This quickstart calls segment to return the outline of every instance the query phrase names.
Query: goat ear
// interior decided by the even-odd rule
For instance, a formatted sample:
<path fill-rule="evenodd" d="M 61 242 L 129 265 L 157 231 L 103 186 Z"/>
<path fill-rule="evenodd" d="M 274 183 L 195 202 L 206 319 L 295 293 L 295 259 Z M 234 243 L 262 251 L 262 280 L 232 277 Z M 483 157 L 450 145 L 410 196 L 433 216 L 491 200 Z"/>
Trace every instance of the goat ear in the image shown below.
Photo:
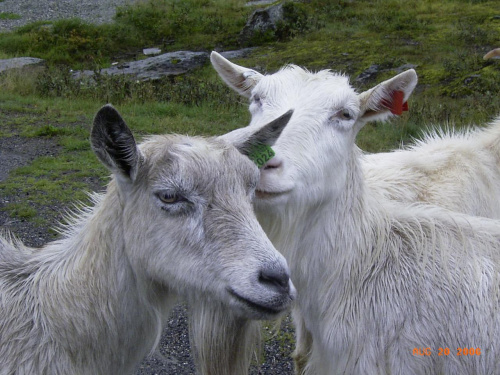
<path fill-rule="evenodd" d="M 229 87 L 237 92 L 241 95 L 249 98 L 253 89 L 263 76 L 263 75 L 253 70 L 235 64 L 226 59 L 214 50 L 211 54 L 210 59 L 213 66 L 223 80 Z"/>
<path fill-rule="evenodd" d="M 377 120 L 382 120 L 386 119 L 392 115 L 401 115 L 403 111 L 408 111 L 407 101 L 417 84 L 418 79 L 415 70 L 411 69 L 383 82 L 369 90 L 359 94 L 361 113 L 359 119 L 363 125 L 367 122 Z"/>
<path fill-rule="evenodd" d="M 276 119 L 265 125 L 245 139 L 243 142 L 237 143 L 236 142 L 235 146 L 241 153 L 248 156 L 254 147 L 255 146 L 263 145 L 272 146 L 277 140 L 281 134 L 283 130 L 288 123 L 293 113 L 293 110 L 290 110 Z"/>
<path fill-rule="evenodd" d="M 91 133 L 91 145 L 94 152 L 103 164 L 113 173 L 118 176 L 123 177 L 131 181 L 135 180 L 140 159 L 140 152 L 137 147 L 135 140 L 130 130 L 117 110 L 109 104 L 102 107 L 95 116 Z"/>

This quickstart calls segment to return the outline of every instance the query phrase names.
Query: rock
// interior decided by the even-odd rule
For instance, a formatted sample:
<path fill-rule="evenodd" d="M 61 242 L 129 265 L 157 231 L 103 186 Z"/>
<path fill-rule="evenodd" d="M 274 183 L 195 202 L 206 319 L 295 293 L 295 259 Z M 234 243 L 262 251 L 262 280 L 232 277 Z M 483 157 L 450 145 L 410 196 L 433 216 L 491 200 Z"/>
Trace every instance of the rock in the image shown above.
<path fill-rule="evenodd" d="M 209 58 L 209 53 L 204 52 L 176 51 L 148 58 L 143 60 L 120 63 L 113 63 L 110 68 L 105 68 L 100 70 L 100 74 L 115 75 L 128 75 L 143 81 L 160 79 L 165 76 L 172 76 L 184 74 L 207 63 Z M 232 59 L 246 56 L 255 48 L 244 48 L 239 50 L 220 52 L 225 58 Z M 78 79 L 94 76 L 95 72 L 88 70 L 83 71 L 77 71 L 73 72 L 73 78 Z"/>
<path fill-rule="evenodd" d="M 43 66 L 45 63 L 45 61 L 41 59 L 29 57 L 17 57 L 19 58 L 3 59 L 0 60 L 0 72 L 3 72 L 7 70 L 26 67 L 31 66 Z"/>
<path fill-rule="evenodd" d="M 280 3 L 263 9 L 257 9 L 252 13 L 240 34 L 240 43 L 247 44 L 252 38 L 252 37 L 258 33 L 264 33 L 268 31 L 276 31 L 278 22 L 284 20 L 283 11 L 283 4 Z"/>
<path fill-rule="evenodd" d="M 275 0 L 256 0 L 254 1 L 250 1 L 245 4 L 245 6 L 255 6 L 268 5 L 273 3 L 277 1 Z"/>
<path fill-rule="evenodd" d="M 165 76 L 174 76 L 184 74 L 192 70 L 205 64 L 209 58 L 209 54 L 205 52 L 176 51 L 148 58 L 141 60 L 118 64 L 109 68 L 101 69 L 100 73 L 110 75 L 129 75 L 143 81 L 160 79 Z M 77 79 L 85 77 L 93 77 L 94 71 L 77 71 L 73 73 L 73 78 Z"/>
<path fill-rule="evenodd" d="M 373 64 L 375 65 L 372 65 L 366 70 L 359 75 L 355 80 L 356 82 L 365 83 L 370 80 L 374 79 L 381 70 L 381 69 L 380 65 Z"/>
<path fill-rule="evenodd" d="M 471 84 L 472 82 L 481 77 L 481 75 L 479 74 L 473 74 L 464 79 L 464 84 L 467 85 Z"/>
<path fill-rule="evenodd" d="M 248 55 L 255 49 L 255 47 L 251 47 L 249 48 L 245 48 L 237 50 L 221 52 L 220 53 L 222 56 L 230 60 L 238 58 L 246 57 Z"/>
<path fill-rule="evenodd" d="M 143 49 L 143 54 L 146 55 L 157 55 L 161 53 L 161 49 L 157 48 L 147 48 Z"/>

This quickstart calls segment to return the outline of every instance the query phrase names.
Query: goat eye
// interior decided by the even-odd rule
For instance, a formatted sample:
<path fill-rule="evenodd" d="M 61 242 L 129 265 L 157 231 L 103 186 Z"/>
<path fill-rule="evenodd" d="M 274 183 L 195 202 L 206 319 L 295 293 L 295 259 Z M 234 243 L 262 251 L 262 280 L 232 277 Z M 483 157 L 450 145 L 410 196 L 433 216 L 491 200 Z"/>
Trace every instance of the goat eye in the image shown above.
<path fill-rule="evenodd" d="M 338 111 L 329 118 L 330 121 L 347 120 L 352 120 L 353 118 L 352 114 L 348 110 L 344 109 Z"/>
<path fill-rule="evenodd" d="M 350 111 L 345 110 L 341 112 L 341 117 L 344 119 L 349 120 L 353 117 L 352 116 L 349 112 Z"/>
<path fill-rule="evenodd" d="M 158 192 L 156 195 L 160 201 L 166 204 L 172 204 L 185 200 L 184 198 L 179 195 L 170 193 L 168 192 Z"/>
<path fill-rule="evenodd" d="M 259 95 L 257 94 L 256 93 L 253 97 L 253 101 L 256 102 L 260 102 L 261 99 Z"/>

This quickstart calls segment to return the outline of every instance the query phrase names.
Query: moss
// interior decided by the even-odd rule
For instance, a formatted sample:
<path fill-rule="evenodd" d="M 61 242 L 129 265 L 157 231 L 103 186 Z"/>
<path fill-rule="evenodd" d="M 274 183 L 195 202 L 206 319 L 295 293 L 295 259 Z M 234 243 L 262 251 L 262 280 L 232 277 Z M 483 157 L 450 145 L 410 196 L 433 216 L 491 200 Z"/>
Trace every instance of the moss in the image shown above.
<path fill-rule="evenodd" d="M 22 219 L 31 219 L 37 216 L 37 210 L 31 206 L 31 205 L 26 202 L 22 203 L 15 203 L 7 205 L 4 209 L 7 213 L 8 212 L 11 217 L 16 217 Z"/>
<path fill-rule="evenodd" d="M 445 95 L 455 98 L 464 97 L 474 95 L 482 94 L 486 96 L 491 96 L 496 97 L 500 91 L 500 64 L 493 62 L 478 70 L 465 73 L 452 80 L 449 84 L 442 88 L 441 92 Z"/>

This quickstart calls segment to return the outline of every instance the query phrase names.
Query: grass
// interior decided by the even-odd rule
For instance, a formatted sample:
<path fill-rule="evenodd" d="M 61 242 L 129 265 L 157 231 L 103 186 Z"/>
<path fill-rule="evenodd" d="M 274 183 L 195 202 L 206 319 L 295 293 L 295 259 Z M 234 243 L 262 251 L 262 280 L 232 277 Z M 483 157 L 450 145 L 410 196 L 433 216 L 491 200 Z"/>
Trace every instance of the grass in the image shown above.
<path fill-rule="evenodd" d="M 0 12 L 0 20 L 17 20 L 23 18 L 19 15 L 14 13 L 6 12 Z"/>
<path fill-rule="evenodd" d="M 22 27 L 11 33 L 0 34 L 0 51 L 14 55 L 28 55 L 45 59 L 52 63 L 71 65 L 75 68 L 94 68 L 101 65 L 106 65 L 117 59 L 137 58 L 144 47 L 158 47 L 163 50 L 196 49 L 236 46 L 239 31 L 244 25 L 251 8 L 244 8 L 245 0 L 191 0 L 150 1 L 118 8 L 114 23 L 102 25 L 94 25 L 75 19 L 36 22 Z"/>
<path fill-rule="evenodd" d="M 74 19 L 29 24 L 11 33 L 0 34 L 0 57 L 28 55 L 47 59 L 48 68 L 8 72 L 0 77 L 0 136 L 7 137 L 17 134 L 26 137 L 51 139 L 61 147 L 60 154 L 52 158 L 40 158 L 30 165 L 15 171 L 0 186 L 0 194 L 31 193 L 25 209 L 7 208 L 12 215 L 25 215 L 36 202 L 49 205 L 57 201 L 68 202 L 89 186 L 75 181 L 96 176 L 105 181 L 106 172 L 90 152 L 88 134 L 93 115 L 102 104 L 110 102 L 116 105 L 139 138 L 146 134 L 168 132 L 204 135 L 220 134 L 248 123 L 247 102 L 226 88 L 209 65 L 183 77 L 167 78 L 153 82 L 140 82 L 122 77 L 98 76 L 97 84 L 72 80 L 70 69 L 85 67 L 95 70 L 117 60 L 139 58 L 143 47 L 159 47 L 166 52 L 179 49 L 210 50 L 214 48 L 231 49 L 240 47 L 239 33 L 253 9 L 245 6 L 243 0 L 158 0 L 141 2 L 119 9 L 113 24 L 93 25 Z M 250 57 L 235 62 L 265 72 L 272 72 L 287 63 L 302 65 L 313 70 L 329 68 L 351 75 L 354 86 L 361 92 L 396 74 L 395 69 L 405 64 L 416 65 L 420 84 L 410 101 L 410 112 L 390 123 L 369 124 L 360 134 L 358 144 L 365 150 L 374 152 L 388 150 L 419 136 L 427 127 L 439 124 L 452 124 L 458 127 L 474 123 L 483 124 L 500 113 L 500 60 L 483 61 L 482 57 L 487 51 L 500 45 L 500 12 L 496 1 L 367 0 L 347 1 L 310 0 L 284 4 L 287 18 L 274 32 L 255 36 L 244 44 L 258 47 Z M 353 79 L 373 64 L 382 67 L 377 76 L 366 82 L 358 82 Z"/>

